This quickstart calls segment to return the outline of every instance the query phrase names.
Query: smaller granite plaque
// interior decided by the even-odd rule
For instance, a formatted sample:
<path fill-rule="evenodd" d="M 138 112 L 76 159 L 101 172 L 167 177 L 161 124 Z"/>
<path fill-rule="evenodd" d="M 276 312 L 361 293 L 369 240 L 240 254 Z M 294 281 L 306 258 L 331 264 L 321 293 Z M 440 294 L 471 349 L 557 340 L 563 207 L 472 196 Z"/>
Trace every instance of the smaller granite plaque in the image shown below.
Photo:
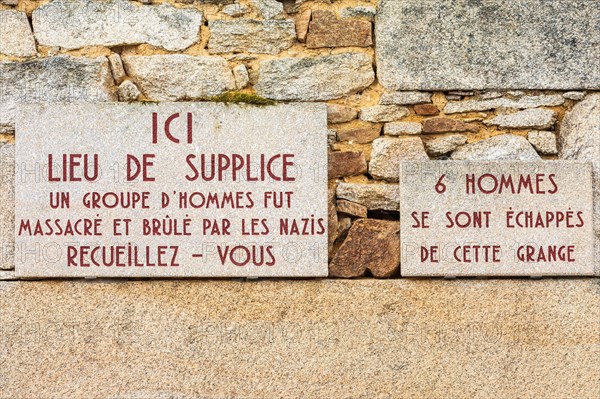
<path fill-rule="evenodd" d="M 406 277 L 429 276 L 532 276 L 555 275 L 594 275 L 594 258 L 592 181 L 590 164 L 566 161 L 524 162 L 486 162 L 414 161 L 401 163 L 400 180 L 401 261 L 401 275 Z"/>
<path fill-rule="evenodd" d="M 22 277 L 226 277 L 294 277 L 327 275 L 327 179 L 326 110 L 324 104 L 302 104 L 261 107 L 215 103 L 110 104 L 76 104 L 24 105 L 17 119 L 16 172 L 16 274 Z"/>

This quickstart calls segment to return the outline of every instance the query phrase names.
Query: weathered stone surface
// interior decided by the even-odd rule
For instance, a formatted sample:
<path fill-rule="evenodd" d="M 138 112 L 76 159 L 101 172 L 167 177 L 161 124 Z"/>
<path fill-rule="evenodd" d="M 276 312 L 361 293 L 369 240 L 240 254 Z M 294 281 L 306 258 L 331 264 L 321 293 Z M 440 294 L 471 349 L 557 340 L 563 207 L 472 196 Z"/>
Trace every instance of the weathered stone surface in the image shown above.
<path fill-rule="evenodd" d="M 208 44 L 208 52 L 215 53 L 244 52 L 254 53 L 277 54 L 293 45 L 296 35 L 294 20 L 266 20 L 238 19 L 236 20 L 217 20 L 209 21 L 209 26 L 211 34 Z"/>
<path fill-rule="evenodd" d="M 379 5 L 375 26 L 378 79 L 388 90 L 433 90 L 502 89 L 542 89 L 559 90 L 600 88 L 600 71 L 597 54 L 600 31 L 596 28 L 600 15 L 600 10 L 595 3 L 588 0 L 534 0 L 516 1 L 494 0 L 483 1 L 457 0 L 424 1 L 419 0 L 382 0 Z"/>
<path fill-rule="evenodd" d="M 232 17 L 240 17 L 247 13 L 248 11 L 248 7 L 242 4 L 236 3 L 232 4 L 228 4 L 223 7 L 222 11 L 223 13 Z"/>
<path fill-rule="evenodd" d="M 341 123 L 350 121 L 356 118 L 358 114 L 358 110 L 354 108 L 347 106 L 336 104 L 327 104 L 327 114 L 329 123 Z"/>
<path fill-rule="evenodd" d="M 535 108 L 543 106 L 558 106 L 564 104 L 565 98 L 558 94 L 556 95 L 550 95 L 530 96 L 522 97 L 516 100 L 505 98 L 499 98 L 487 100 L 475 100 L 456 102 L 448 102 L 444 108 L 445 114 L 485 111 L 500 108 L 509 108 L 522 109 Z"/>
<path fill-rule="evenodd" d="M 568 92 L 565 92 L 563 95 L 564 98 L 572 100 L 578 101 L 582 100 L 585 96 L 585 92 L 579 91 L 572 91 Z"/>
<path fill-rule="evenodd" d="M 439 114 L 439 110 L 435 105 L 431 104 L 418 104 L 414 106 L 414 110 L 417 115 L 426 116 L 434 116 Z"/>
<path fill-rule="evenodd" d="M 448 136 L 438 137 L 425 141 L 425 148 L 427 153 L 432 156 L 438 156 L 443 155 L 449 153 L 453 151 L 458 147 L 465 144 L 467 141 L 467 136 L 460 134 L 453 134 Z"/>
<path fill-rule="evenodd" d="M 328 163 L 328 175 L 330 179 L 347 176 L 359 175 L 367 172 L 367 164 L 363 152 L 339 151 L 329 152 Z"/>
<path fill-rule="evenodd" d="M 256 8 L 262 17 L 266 19 L 270 19 L 281 15 L 284 10 L 283 3 L 276 0 L 251 0 L 251 4 Z"/>
<path fill-rule="evenodd" d="M 14 254 L 15 232 L 14 218 L 15 200 L 14 182 L 15 176 L 15 148 L 14 144 L 0 144 L 0 242 L 0 270 L 5 270 L 14 269 Z"/>
<path fill-rule="evenodd" d="M 258 55 L 239 53 L 237 53 L 226 57 L 227 61 L 237 62 L 239 61 L 243 62 L 248 61 L 253 61 L 258 59 Z"/>
<path fill-rule="evenodd" d="M 26 177 L 15 180 L 15 219 L 18 225 L 30 222 L 17 237 L 16 272 L 19 277 L 218 277 L 323 277 L 327 276 L 327 176 L 302 172 L 313 170 L 327 157 L 325 105 L 317 103 L 285 104 L 266 106 L 210 102 L 155 103 L 61 104 L 23 105 L 17 116 L 16 160 L 21 170 L 42 169 L 40 178 Z M 60 154 L 80 154 L 97 154 L 99 174 L 89 179 L 81 179 L 83 168 L 72 165 L 81 182 L 51 181 L 46 176 L 56 176 L 56 170 L 51 174 L 46 165 L 50 154 L 56 155 L 52 164 L 60 163 Z M 140 171 L 127 160 L 129 155 L 155 154 L 146 172 L 152 179 L 126 181 L 126 170 Z M 102 220 L 90 230 L 102 234 L 58 234 L 56 229 L 66 230 L 67 220 L 75 224 L 79 219 Z M 70 192 L 70 209 L 52 208 L 48 200 L 50 192 Z M 155 114 L 161 127 L 169 120 L 171 133 L 181 141 L 176 145 L 161 131 L 154 144 L 152 134 Z M 116 194 L 96 206 L 87 206 L 86 193 L 125 193 L 123 199 Z M 300 233 L 292 225 L 302 218 L 314 218 L 316 229 Z M 129 234 L 113 230 L 112 220 L 131 219 Z M 44 225 L 44 235 L 37 234 L 36 223 L 61 218 L 61 223 L 53 224 L 54 234 Z M 127 193 L 148 192 L 147 199 L 136 203 Z M 251 218 L 261 221 L 260 233 L 248 224 Z M 284 191 L 293 193 L 275 200 L 270 195 Z M 54 250 L 52 259 L 40 250 L 49 246 Z M 142 227 L 145 220 L 153 224 L 152 232 Z M 169 204 L 162 205 L 163 192 L 170 196 Z M 170 227 L 155 229 L 156 222 L 168 223 Z M 191 144 L 186 134 L 188 126 L 192 133 Z M 282 219 L 289 224 L 285 227 L 279 230 Z M 229 227 L 222 223 L 225 218 L 230 221 Z M 177 113 L 182 118 L 168 119 Z M 210 218 L 211 229 L 205 227 Z M 120 255 L 104 255 L 119 251 Z M 291 141 L 281 137 L 295 137 Z"/>
<path fill-rule="evenodd" d="M 105 57 L 91 58 L 76 58 L 68 56 L 59 56 L 23 62 L 0 62 L 0 90 L 2 97 L 0 104 L 0 133 L 14 131 L 14 118 L 18 103 L 75 102 L 91 102 L 116 101 L 117 97 L 108 62 Z"/>
<path fill-rule="evenodd" d="M 372 145 L 371 159 L 369 163 L 369 172 L 374 178 L 397 182 L 399 178 L 399 165 L 401 161 L 408 160 L 427 160 L 429 159 L 425 151 L 422 140 L 417 137 L 413 137 L 393 138 L 383 137 L 375 140 Z"/>
<path fill-rule="evenodd" d="M 176 8 L 166 3 L 158 5 L 137 5 L 127 0 L 108 0 L 100 2 L 92 0 L 54 0 L 50 3 L 42 6 L 33 11 L 33 27 L 36 40 L 43 45 L 74 49 L 90 46 L 115 46 L 141 44 L 145 43 L 172 51 L 182 50 L 198 42 L 200 38 L 200 27 L 203 21 L 203 14 L 195 8 Z"/>
<path fill-rule="evenodd" d="M 554 132 L 546 131 L 530 131 L 528 134 L 527 139 L 534 147 L 539 153 L 546 155 L 553 155 L 558 153 L 556 136 Z"/>
<path fill-rule="evenodd" d="M 543 109 L 531 109 L 509 114 L 499 115 L 491 119 L 483 121 L 485 125 L 496 125 L 502 128 L 537 129 L 549 129 L 553 127 L 556 121 L 556 112 L 551 110 Z"/>
<path fill-rule="evenodd" d="M 502 134 L 477 142 L 465 145 L 458 148 L 451 154 L 451 158 L 457 160 L 481 161 L 496 160 L 512 160 L 531 161 L 540 160 L 539 155 L 528 141 L 524 137 L 510 134 Z"/>
<path fill-rule="evenodd" d="M 347 278 L 364 276 L 368 269 L 374 277 L 382 278 L 390 277 L 398 273 L 400 261 L 400 247 L 399 234 L 400 226 L 398 222 L 372 219 L 359 219 L 352 224 L 347 237 L 335 255 L 329 266 L 329 275 L 333 277 L 340 277 Z"/>
<path fill-rule="evenodd" d="M 337 197 L 361 204 L 365 206 L 370 210 L 382 210 L 397 211 L 399 208 L 399 186 L 396 184 L 370 184 L 348 183 L 340 182 L 337 187 Z"/>
<path fill-rule="evenodd" d="M 428 119 L 423 122 L 423 133 L 438 133 L 461 132 L 476 132 L 479 130 L 477 126 L 472 124 L 468 124 L 459 120 L 449 118 L 441 117 Z"/>
<path fill-rule="evenodd" d="M 0 53 L 13 56 L 24 57 L 34 56 L 36 53 L 35 43 L 29 22 L 25 13 L 11 10 L 0 10 Z"/>
<path fill-rule="evenodd" d="M 354 7 L 347 7 L 341 10 L 340 17 L 347 18 L 363 18 L 368 20 L 372 22 L 377 12 L 375 7 L 369 6 L 356 6 Z"/>
<path fill-rule="evenodd" d="M 383 94 L 380 99 L 380 104 L 387 105 L 395 104 L 398 105 L 407 105 L 429 103 L 433 94 L 425 92 L 405 91 L 400 91 L 398 92 L 388 92 Z"/>
<path fill-rule="evenodd" d="M 14 271 L 15 270 L 0 270 L 0 281 L 5 281 L 18 280 Z"/>
<path fill-rule="evenodd" d="M 374 106 L 368 107 L 361 109 L 359 116 L 361 120 L 371 122 L 389 122 L 400 119 L 408 115 L 409 111 L 408 108 L 400 106 L 394 105 L 376 105 Z"/>
<path fill-rule="evenodd" d="M 336 130 L 339 141 L 346 141 L 359 144 L 364 144 L 372 142 L 376 138 L 380 136 L 382 126 L 379 124 L 374 124 L 360 123 L 358 124 L 353 124 L 348 127 L 341 127 Z"/>
<path fill-rule="evenodd" d="M 583 101 L 579 103 L 569 112 L 564 116 L 559 133 L 559 159 L 575 160 L 591 162 L 593 171 L 594 203 L 594 222 L 596 238 L 596 260 L 600 259 L 600 94 L 592 94 L 587 96 Z M 600 262 L 596 263 L 596 275 L 600 276 Z"/>
<path fill-rule="evenodd" d="M 333 12 L 322 10 L 314 10 L 312 13 L 312 18 L 309 24 L 309 29 L 306 40 L 307 48 L 334 47 L 347 47 L 351 46 L 360 47 L 367 47 L 373 45 L 371 29 L 371 23 L 367 21 L 355 20 L 338 19 Z"/>
<path fill-rule="evenodd" d="M 119 101 L 128 102 L 134 101 L 138 99 L 141 93 L 137 86 L 132 82 L 128 80 L 120 84 L 117 90 Z"/>
<path fill-rule="evenodd" d="M 298 14 L 295 18 L 295 26 L 297 38 L 300 43 L 305 43 L 311 17 L 312 13 L 311 9 L 307 9 L 302 12 L 298 13 Z"/>
<path fill-rule="evenodd" d="M 420 134 L 422 131 L 422 125 L 417 122 L 393 122 L 391 123 L 386 123 L 384 126 L 384 134 L 396 136 L 401 135 L 411 135 Z"/>
<path fill-rule="evenodd" d="M 116 83 L 119 84 L 127 77 L 124 68 L 121 58 L 119 54 L 114 53 L 107 57 L 109 61 L 110 66 L 113 77 Z"/>
<path fill-rule="evenodd" d="M 458 96 L 460 97 L 473 96 L 475 93 L 472 91 L 456 90 L 452 90 L 447 92 L 447 95 Z"/>
<path fill-rule="evenodd" d="M 319 101 L 333 99 L 357 92 L 366 88 L 374 81 L 374 73 L 370 56 L 359 53 L 344 53 L 317 57 L 293 58 L 284 58 L 260 62 L 258 82 L 255 87 L 258 93 L 264 97 L 279 100 Z"/>
<path fill-rule="evenodd" d="M 510 161 L 498 162 L 494 160 L 486 162 L 456 162 L 448 161 L 404 162 L 400 174 L 400 211 L 403 277 L 448 276 L 591 276 L 594 272 L 593 203 L 591 181 L 591 165 L 580 162 L 560 161 L 544 161 L 532 162 Z M 425 223 L 428 227 L 416 223 L 424 210 L 428 212 Z M 573 212 L 571 223 L 566 210 Z"/>
<path fill-rule="evenodd" d="M 248 71 L 245 65 L 241 64 L 236 66 L 232 69 L 232 70 L 235 81 L 236 87 L 239 90 L 244 88 L 248 85 L 249 81 L 249 76 Z"/>
<path fill-rule="evenodd" d="M 341 199 L 336 201 L 337 211 L 344 214 L 351 216 L 355 218 L 366 218 L 368 210 L 366 206 L 350 201 L 345 200 Z"/>
<path fill-rule="evenodd" d="M 495 99 L 501 97 L 502 97 L 503 93 L 502 92 L 494 91 L 485 91 L 481 93 L 480 98 L 483 100 Z"/>
<path fill-rule="evenodd" d="M 250 397 L 365 398 L 398 397 L 440 399 L 480 396 L 487 398 L 562 398 L 597 399 L 600 354 L 598 281 L 593 279 L 546 279 L 539 281 L 520 279 L 446 281 L 398 279 L 388 280 L 362 279 L 358 280 L 240 281 L 58 281 L 6 282 L 1 284 L 2 299 L 1 326 L 3 395 L 8 398 L 104 397 L 149 399 Z M 77 370 L 77 379 L 70 373 L 59 370 Z"/>
<path fill-rule="evenodd" d="M 235 81 L 226 61 L 219 57 L 182 55 L 181 53 L 172 55 L 134 56 L 126 56 L 122 57 L 124 64 L 129 76 L 134 80 L 147 98 L 159 101 L 172 101 L 198 99 L 217 95 L 235 88 Z"/>

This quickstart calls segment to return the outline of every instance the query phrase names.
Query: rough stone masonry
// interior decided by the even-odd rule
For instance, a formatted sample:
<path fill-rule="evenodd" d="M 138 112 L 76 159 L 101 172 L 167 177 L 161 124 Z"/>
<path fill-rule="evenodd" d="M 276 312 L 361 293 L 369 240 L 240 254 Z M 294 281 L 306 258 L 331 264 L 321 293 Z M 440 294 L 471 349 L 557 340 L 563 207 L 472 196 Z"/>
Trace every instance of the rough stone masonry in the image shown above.
<path fill-rule="evenodd" d="M 573 159 L 594 162 L 597 253 L 600 260 L 600 125 L 600 57 L 599 7 L 589 0 L 528 0 L 519 2 L 451 0 L 380 0 L 306 1 L 246 0 L 206 1 L 51 0 L 41 3 L 26 0 L 0 2 L 0 147 L 2 187 L 0 235 L 2 239 L 2 269 L 13 269 L 12 224 L 14 204 L 11 192 L 15 113 L 21 103 L 37 102 L 160 101 L 242 101 L 257 103 L 312 101 L 327 103 L 329 155 L 329 241 L 330 275 L 341 277 L 399 277 L 401 266 L 395 257 L 360 256 L 365 253 L 397 253 L 392 239 L 398 230 L 398 164 L 403 160 L 536 160 Z"/>

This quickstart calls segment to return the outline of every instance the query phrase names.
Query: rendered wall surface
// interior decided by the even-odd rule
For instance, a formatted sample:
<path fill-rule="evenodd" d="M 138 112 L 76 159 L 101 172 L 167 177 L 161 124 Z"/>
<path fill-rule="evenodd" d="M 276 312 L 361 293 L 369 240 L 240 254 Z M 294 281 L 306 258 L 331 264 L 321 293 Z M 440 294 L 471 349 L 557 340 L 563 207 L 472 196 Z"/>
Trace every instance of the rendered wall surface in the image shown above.
<path fill-rule="evenodd" d="M 468 280 L 441 281 L 403 280 L 334 280 L 250 282 L 228 281 L 85 281 L 3 282 L 0 286 L 1 398 L 62 397 L 165 398 L 275 397 L 398 398 L 597 398 L 600 393 L 598 359 L 600 355 L 600 286 L 597 279 L 541 280 Z"/>

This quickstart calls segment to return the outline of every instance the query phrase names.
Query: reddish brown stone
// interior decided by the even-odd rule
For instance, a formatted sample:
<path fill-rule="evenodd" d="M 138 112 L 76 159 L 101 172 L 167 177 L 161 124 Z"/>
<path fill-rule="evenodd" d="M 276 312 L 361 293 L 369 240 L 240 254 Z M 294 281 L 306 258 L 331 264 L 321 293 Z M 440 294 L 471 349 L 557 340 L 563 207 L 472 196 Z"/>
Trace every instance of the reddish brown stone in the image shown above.
<path fill-rule="evenodd" d="M 423 124 L 423 133 L 437 133 L 460 132 L 476 132 L 479 130 L 477 126 L 472 124 L 468 124 L 461 121 L 449 118 L 441 117 L 426 120 Z"/>
<path fill-rule="evenodd" d="M 361 204 L 356 203 L 351 201 L 341 199 L 336 202 L 338 212 L 357 218 L 367 218 L 367 207 Z"/>
<path fill-rule="evenodd" d="M 346 278 L 363 276 L 368 269 L 376 277 L 384 278 L 398 274 L 400 259 L 399 222 L 370 219 L 358 219 L 352 225 L 346 239 L 340 247 L 329 266 L 329 274 L 333 277 L 342 277 Z"/>
<path fill-rule="evenodd" d="M 327 115 L 328 123 L 339 123 L 348 122 L 356 118 L 358 114 L 358 110 L 354 108 L 342 105 L 336 104 L 327 104 Z"/>
<path fill-rule="evenodd" d="M 295 19 L 295 27 L 298 41 L 302 43 L 306 42 L 306 37 L 308 30 L 309 24 L 311 17 L 311 10 L 309 9 L 298 14 Z"/>
<path fill-rule="evenodd" d="M 419 104 L 414 106 L 414 110 L 417 115 L 426 116 L 434 116 L 439 114 L 439 110 L 435 105 L 431 104 Z"/>
<path fill-rule="evenodd" d="M 332 11 L 316 10 L 312 12 L 312 19 L 309 24 L 309 31 L 306 39 L 308 48 L 335 47 L 346 47 L 350 46 L 367 47 L 372 45 L 371 23 L 367 21 L 347 19 L 338 19 Z"/>
<path fill-rule="evenodd" d="M 365 157 L 366 161 L 369 162 L 372 148 L 370 144 L 358 144 L 343 142 L 336 142 L 331 145 L 331 151 L 355 151 L 362 152 Z"/>
<path fill-rule="evenodd" d="M 359 175 L 367 172 L 367 164 L 364 155 L 360 152 L 330 152 L 328 159 L 328 175 L 330 179 L 347 176 Z"/>
<path fill-rule="evenodd" d="M 372 142 L 376 138 L 380 136 L 382 125 L 380 124 L 373 124 L 362 122 L 358 124 L 354 123 L 350 126 L 343 126 L 336 129 L 338 140 L 342 142 L 346 141 L 360 144 L 364 144 Z"/>

